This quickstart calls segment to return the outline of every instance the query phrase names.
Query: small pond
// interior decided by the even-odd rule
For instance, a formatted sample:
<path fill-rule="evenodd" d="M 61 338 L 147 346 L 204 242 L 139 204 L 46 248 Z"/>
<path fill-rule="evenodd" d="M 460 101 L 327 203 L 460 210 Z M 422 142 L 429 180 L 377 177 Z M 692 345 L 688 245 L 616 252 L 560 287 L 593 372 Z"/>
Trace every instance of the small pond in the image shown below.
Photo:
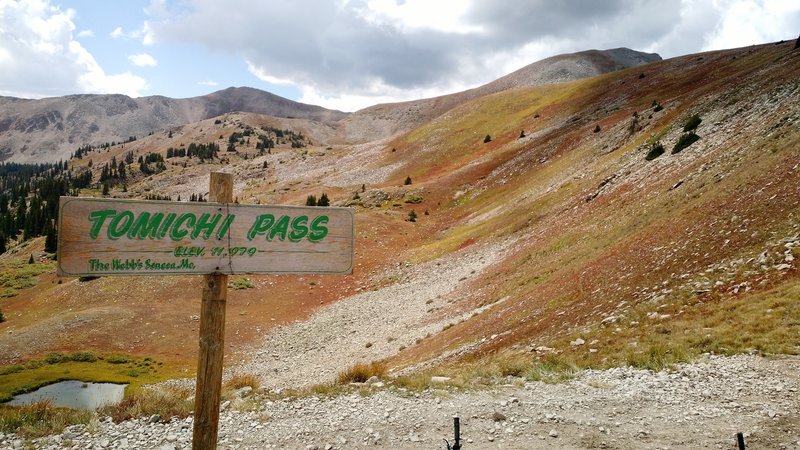
<path fill-rule="evenodd" d="M 126 385 L 122 384 L 85 382 L 74 380 L 68 380 L 42 387 L 34 391 L 16 396 L 6 404 L 11 405 L 24 405 L 43 400 L 50 400 L 53 406 L 76 409 L 93 410 L 101 406 L 119 403 L 123 398 Z"/>

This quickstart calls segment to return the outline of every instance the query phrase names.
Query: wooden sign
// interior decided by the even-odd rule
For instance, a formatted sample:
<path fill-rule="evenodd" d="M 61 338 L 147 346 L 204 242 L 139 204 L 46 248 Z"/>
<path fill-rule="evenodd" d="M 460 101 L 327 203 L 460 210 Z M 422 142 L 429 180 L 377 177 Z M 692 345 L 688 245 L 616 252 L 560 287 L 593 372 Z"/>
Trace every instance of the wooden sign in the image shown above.
<path fill-rule="evenodd" d="M 227 203 L 200 203 L 61 197 L 58 230 L 58 274 L 64 276 L 216 274 L 287 274 L 294 273 L 345 274 L 352 272 L 354 247 L 354 212 L 350 208 L 242 205 Z"/>

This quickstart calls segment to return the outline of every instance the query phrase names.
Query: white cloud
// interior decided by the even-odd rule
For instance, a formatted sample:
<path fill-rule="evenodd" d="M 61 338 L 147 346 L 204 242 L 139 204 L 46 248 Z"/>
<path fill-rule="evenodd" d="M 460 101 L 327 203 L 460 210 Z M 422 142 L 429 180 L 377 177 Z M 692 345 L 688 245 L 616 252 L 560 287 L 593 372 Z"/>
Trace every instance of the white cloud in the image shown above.
<path fill-rule="evenodd" d="M 128 58 L 133 64 L 137 66 L 142 67 L 148 66 L 153 67 L 157 65 L 157 61 L 150 55 L 146 53 L 141 53 L 132 55 L 128 56 Z"/>
<path fill-rule="evenodd" d="M 796 2 L 776 0 L 643 0 L 631 1 L 547 0 L 360 0 L 271 2 L 192 0 L 177 2 L 151 0 L 146 32 L 150 39 L 203 45 L 211 51 L 237 55 L 246 61 L 249 71 L 259 79 L 274 84 L 296 86 L 303 94 L 302 101 L 349 110 L 374 103 L 443 94 L 458 86 L 475 87 L 548 56 L 591 49 L 627 47 L 669 57 L 715 48 L 754 44 L 789 38 L 798 31 L 785 32 L 800 23 Z"/>
<path fill-rule="evenodd" d="M 121 93 L 137 97 L 146 87 L 145 80 L 128 72 L 119 74 L 106 74 L 91 54 L 74 38 L 75 26 L 73 22 L 74 12 L 51 5 L 48 0 L 24 0 L 16 2 L 0 1 L 0 49 L 0 59 L 3 69 L 0 73 L 0 95 L 33 98 L 80 93 Z"/>
<path fill-rule="evenodd" d="M 356 111 L 376 104 L 409 101 L 435 97 L 447 93 L 459 92 L 471 88 L 465 84 L 452 83 L 445 86 L 438 86 L 414 89 L 401 89 L 387 85 L 379 80 L 374 79 L 372 83 L 357 91 L 330 94 L 323 92 L 312 86 L 305 86 L 301 88 L 302 94 L 298 101 L 303 103 L 316 105 L 331 109 L 349 112 Z"/>
<path fill-rule="evenodd" d="M 153 38 L 152 34 L 148 31 L 148 24 L 149 23 L 145 22 L 140 29 L 131 31 L 129 32 L 125 32 L 122 27 L 117 27 L 108 35 L 112 38 L 117 39 L 128 39 L 135 40 L 142 39 L 143 44 L 148 45 L 153 44 Z"/>
<path fill-rule="evenodd" d="M 215 87 L 219 84 L 218 83 L 212 80 L 203 80 L 205 81 L 201 81 L 197 82 L 197 84 L 203 86 Z"/>
<path fill-rule="evenodd" d="M 83 30 L 81 31 L 76 35 L 80 38 L 87 38 L 94 37 L 94 33 L 92 30 L 88 29 L 89 30 Z"/>
<path fill-rule="evenodd" d="M 141 32 L 142 38 L 142 45 L 151 45 L 155 44 L 155 36 L 148 21 L 143 24 Z"/>
<path fill-rule="evenodd" d="M 365 7 L 356 9 L 371 24 L 395 26 L 406 31 L 412 31 L 416 29 L 427 29 L 450 33 L 464 34 L 471 33 L 479 33 L 484 31 L 483 26 L 471 24 L 464 19 L 470 5 L 469 0 L 438 0 L 434 2 L 427 0 L 408 0 L 401 2 L 394 0 L 367 0 Z"/>
<path fill-rule="evenodd" d="M 266 71 L 249 61 L 246 61 L 248 68 L 249 72 L 261 80 L 272 84 L 281 85 L 295 85 L 296 81 L 286 78 L 281 78 L 274 76 L 270 74 Z"/>
<path fill-rule="evenodd" d="M 774 0 L 740 1 L 721 0 L 712 2 L 721 13 L 721 17 L 717 24 L 704 43 L 703 50 L 711 50 L 745 46 L 761 43 L 795 38 L 798 32 L 798 26 L 800 22 L 800 3 L 787 1 Z"/>

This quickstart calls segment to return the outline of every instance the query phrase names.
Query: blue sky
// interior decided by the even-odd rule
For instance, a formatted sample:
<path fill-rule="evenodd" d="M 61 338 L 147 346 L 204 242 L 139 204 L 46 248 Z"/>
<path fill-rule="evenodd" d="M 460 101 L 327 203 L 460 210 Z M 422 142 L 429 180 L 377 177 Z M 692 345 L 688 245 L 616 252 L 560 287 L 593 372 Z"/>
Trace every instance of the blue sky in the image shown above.
<path fill-rule="evenodd" d="M 74 9 L 75 37 L 94 57 L 105 72 L 112 74 L 130 72 L 145 79 L 147 84 L 137 95 L 163 95 L 175 98 L 183 98 L 201 95 L 232 86 L 254 86 L 287 98 L 298 99 L 301 93 L 298 89 L 288 85 L 277 85 L 260 80 L 248 70 L 247 62 L 237 55 L 229 52 L 212 51 L 200 43 L 166 41 L 150 44 L 143 43 L 144 38 L 143 25 L 150 17 L 145 13 L 148 3 L 128 0 L 114 1 L 76 0 L 65 2 L 50 2 L 62 10 Z M 151 59 L 138 60 L 136 55 L 149 55 Z"/>
<path fill-rule="evenodd" d="M 177 98 L 197 96 L 232 86 L 252 86 L 295 100 L 350 112 L 373 104 L 429 97 L 476 87 L 545 57 L 582 50 L 626 47 L 659 54 L 664 58 L 697 52 L 797 38 L 800 27 L 800 2 L 787 0 L 439 0 L 157 0 L 142 1 L 32 0 L 0 0 L 0 95 L 33 98 L 83 93 L 120 93 L 132 96 L 162 95 Z"/>

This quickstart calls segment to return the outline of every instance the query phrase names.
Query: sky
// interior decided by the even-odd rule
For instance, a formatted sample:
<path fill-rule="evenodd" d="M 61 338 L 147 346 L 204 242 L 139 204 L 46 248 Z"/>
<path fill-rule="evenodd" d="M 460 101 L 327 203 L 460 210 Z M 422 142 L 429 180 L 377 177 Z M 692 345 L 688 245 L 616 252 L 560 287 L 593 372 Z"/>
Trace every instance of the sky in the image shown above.
<path fill-rule="evenodd" d="M 585 50 L 624 47 L 660 54 L 663 58 L 797 38 L 800 31 L 800 0 L 256 0 L 0 0 L 0 96 L 37 98 L 87 93 L 119 93 L 134 97 L 160 95 L 176 98 L 200 96 L 232 86 L 250 86 L 301 102 L 351 112 L 375 104 L 425 98 L 474 88 L 548 56 Z"/>

